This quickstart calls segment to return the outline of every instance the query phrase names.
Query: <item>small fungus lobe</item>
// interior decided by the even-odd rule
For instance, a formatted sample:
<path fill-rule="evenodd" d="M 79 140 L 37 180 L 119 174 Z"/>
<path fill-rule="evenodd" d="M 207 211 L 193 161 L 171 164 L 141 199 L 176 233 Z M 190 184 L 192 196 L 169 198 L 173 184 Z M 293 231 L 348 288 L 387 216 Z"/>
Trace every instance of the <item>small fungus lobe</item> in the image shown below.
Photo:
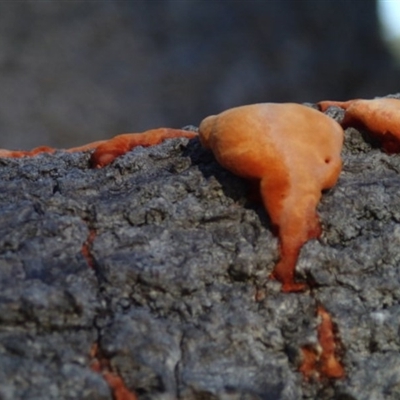
<path fill-rule="evenodd" d="M 337 101 L 322 101 L 318 103 L 319 109 L 324 112 L 331 106 L 335 106 L 345 110 L 344 118 L 341 124 L 343 128 L 352 127 L 366 129 L 372 138 L 378 141 L 382 147 L 384 151 L 390 154 L 400 152 L 400 100 L 392 98 L 380 98 L 371 100 L 357 99 L 343 102 Z"/>

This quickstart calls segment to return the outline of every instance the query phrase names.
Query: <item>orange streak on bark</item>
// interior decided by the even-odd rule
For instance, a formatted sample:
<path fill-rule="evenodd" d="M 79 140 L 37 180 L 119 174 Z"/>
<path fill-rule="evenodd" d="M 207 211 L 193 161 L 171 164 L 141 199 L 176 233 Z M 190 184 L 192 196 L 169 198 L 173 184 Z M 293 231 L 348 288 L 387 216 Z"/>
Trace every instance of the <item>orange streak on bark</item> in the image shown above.
<path fill-rule="evenodd" d="M 336 344 L 332 319 L 330 315 L 322 306 L 318 306 L 318 314 L 321 319 L 321 322 L 318 328 L 318 338 L 322 348 L 322 352 L 320 358 L 320 370 L 323 375 L 330 378 L 340 378 L 344 376 L 344 368 L 336 357 Z"/>
<path fill-rule="evenodd" d="M 319 379 L 327 378 L 336 379 L 342 378 L 346 375 L 344 369 L 337 357 L 336 353 L 337 347 L 334 332 L 334 326 L 330 315 L 322 306 L 318 306 L 317 313 L 321 321 L 317 329 L 319 345 L 314 348 L 310 346 L 305 346 L 301 349 L 303 360 L 299 370 L 308 381 L 310 378 Z"/>
<path fill-rule="evenodd" d="M 116 373 L 111 370 L 111 366 L 109 360 L 103 357 L 101 357 L 99 347 L 97 343 L 94 343 L 90 351 L 90 355 L 92 359 L 91 365 L 91 369 L 96 372 L 101 374 L 106 381 L 110 388 L 112 392 L 114 400 L 137 400 L 137 395 L 133 392 L 128 389 L 125 384 L 122 378 Z"/>
<path fill-rule="evenodd" d="M 305 346 L 301 349 L 303 360 L 303 361 L 300 367 L 299 366 L 299 370 L 307 380 L 318 377 L 317 366 L 318 355 L 317 354 L 316 349 L 306 346 Z"/>
<path fill-rule="evenodd" d="M 90 229 L 89 232 L 87 239 L 85 241 L 82 246 L 81 252 L 86 261 L 90 268 L 94 268 L 95 265 L 93 256 L 91 252 L 92 245 L 96 235 L 96 231 L 94 229 Z"/>
<path fill-rule="evenodd" d="M 113 393 L 114 400 L 137 400 L 137 396 L 128 389 L 125 385 L 121 377 L 111 372 L 105 371 L 104 370 L 103 375 L 104 379 L 106 380 L 111 389 Z"/>

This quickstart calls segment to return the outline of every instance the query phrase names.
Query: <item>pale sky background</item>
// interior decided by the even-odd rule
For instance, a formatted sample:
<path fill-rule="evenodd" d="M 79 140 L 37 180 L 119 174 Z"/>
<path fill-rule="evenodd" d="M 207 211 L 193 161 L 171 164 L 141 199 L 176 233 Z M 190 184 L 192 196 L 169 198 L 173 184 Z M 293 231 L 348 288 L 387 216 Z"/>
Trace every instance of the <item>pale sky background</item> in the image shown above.
<path fill-rule="evenodd" d="M 389 40 L 400 36 L 400 0 L 378 0 L 378 11 L 383 27 L 383 32 L 385 36 Z"/>

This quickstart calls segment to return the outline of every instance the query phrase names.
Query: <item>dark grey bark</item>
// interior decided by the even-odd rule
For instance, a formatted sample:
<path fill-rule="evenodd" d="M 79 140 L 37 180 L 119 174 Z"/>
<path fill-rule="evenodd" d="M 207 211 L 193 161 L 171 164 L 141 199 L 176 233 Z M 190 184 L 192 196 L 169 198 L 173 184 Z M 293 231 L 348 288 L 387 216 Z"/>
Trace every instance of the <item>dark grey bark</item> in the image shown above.
<path fill-rule="evenodd" d="M 386 155 L 370 144 L 355 129 L 347 129 L 343 153 L 344 167 L 338 184 L 323 196 L 318 210 L 325 230 L 321 239 L 311 241 L 304 246 L 297 267 L 298 278 L 307 280 L 312 288 L 304 293 L 282 294 L 279 283 L 267 279 L 278 257 L 277 241 L 271 232 L 267 216 L 261 205 L 251 203 L 246 199 L 247 183 L 222 169 L 197 140 L 176 139 L 152 148 L 137 148 L 104 169 L 94 170 L 88 167 L 89 155 L 59 153 L 27 159 L 0 159 L 0 398 L 5 400 L 28 399 L 112 399 L 112 393 L 102 376 L 91 369 L 89 352 L 95 342 L 113 370 L 121 376 L 129 389 L 138 393 L 140 399 L 336 399 L 397 399 L 400 395 L 400 305 L 400 224 L 400 155 Z M 339 380 L 306 381 L 297 370 L 301 362 L 300 349 L 306 345 L 317 345 L 317 305 L 322 305 L 331 315 L 336 327 L 340 358 L 346 371 L 346 378 Z M 254 296 L 264 290 L 265 298 L 257 302 Z"/>

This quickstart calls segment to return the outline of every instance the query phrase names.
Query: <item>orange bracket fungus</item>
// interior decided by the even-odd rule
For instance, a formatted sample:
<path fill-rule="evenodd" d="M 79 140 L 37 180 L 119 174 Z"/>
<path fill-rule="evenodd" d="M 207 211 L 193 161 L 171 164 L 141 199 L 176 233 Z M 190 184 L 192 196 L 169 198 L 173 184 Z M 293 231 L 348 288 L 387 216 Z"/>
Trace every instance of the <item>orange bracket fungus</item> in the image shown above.
<path fill-rule="evenodd" d="M 281 104 L 269 103 L 262 103 L 233 108 L 214 116 L 209 116 L 202 121 L 199 128 L 199 134 L 202 145 L 212 151 L 218 161 L 224 168 L 241 177 L 246 178 L 258 184 L 263 203 L 278 234 L 280 247 L 280 258 L 272 273 L 272 277 L 280 281 L 284 292 L 302 291 L 306 284 L 294 281 L 295 268 L 301 247 L 310 239 L 319 237 L 321 229 L 316 209 L 321 197 L 321 191 L 335 185 L 341 170 L 342 164 L 340 154 L 343 141 L 343 131 L 340 125 L 332 119 L 314 109 L 294 103 Z M 170 138 L 181 137 L 193 138 L 197 133 L 176 129 L 160 128 L 137 134 L 121 134 L 107 141 L 100 141 L 67 150 L 71 152 L 95 149 L 90 159 L 92 166 L 99 167 L 107 165 L 117 157 L 127 152 L 136 146 L 151 146 Z M 0 150 L 0 156 L 5 157 L 32 156 L 42 152 L 55 152 L 51 148 L 41 147 L 28 152 Z"/>
<path fill-rule="evenodd" d="M 371 100 L 357 99 L 343 102 L 337 101 L 322 101 L 317 104 L 321 111 L 326 111 L 328 107 L 333 106 L 339 107 L 345 110 L 344 118 L 341 124 L 343 128 L 354 127 L 368 130 L 371 137 L 379 142 L 386 153 L 396 153 L 400 152 L 400 100 L 392 98 L 379 98 Z"/>
<path fill-rule="evenodd" d="M 305 285 L 294 281 L 295 267 L 300 250 L 305 242 L 320 235 L 321 230 L 316 208 L 320 199 L 322 190 L 332 187 L 336 182 L 340 173 L 342 164 L 340 155 L 343 139 L 343 130 L 335 121 L 313 109 L 297 104 L 284 104 L 264 103 L 233 108 L 215 116 L 208 117 L 201 122 L 199 130 L 200 139 L 204 147 L 211 149 L 219 163 L 234 174 L 258 182 L 263 203 L 278 234 L 280 245 L 280 259 L 271 275 L 282 283 L 282 290 L 286 292 L 303 290 Z"/>

